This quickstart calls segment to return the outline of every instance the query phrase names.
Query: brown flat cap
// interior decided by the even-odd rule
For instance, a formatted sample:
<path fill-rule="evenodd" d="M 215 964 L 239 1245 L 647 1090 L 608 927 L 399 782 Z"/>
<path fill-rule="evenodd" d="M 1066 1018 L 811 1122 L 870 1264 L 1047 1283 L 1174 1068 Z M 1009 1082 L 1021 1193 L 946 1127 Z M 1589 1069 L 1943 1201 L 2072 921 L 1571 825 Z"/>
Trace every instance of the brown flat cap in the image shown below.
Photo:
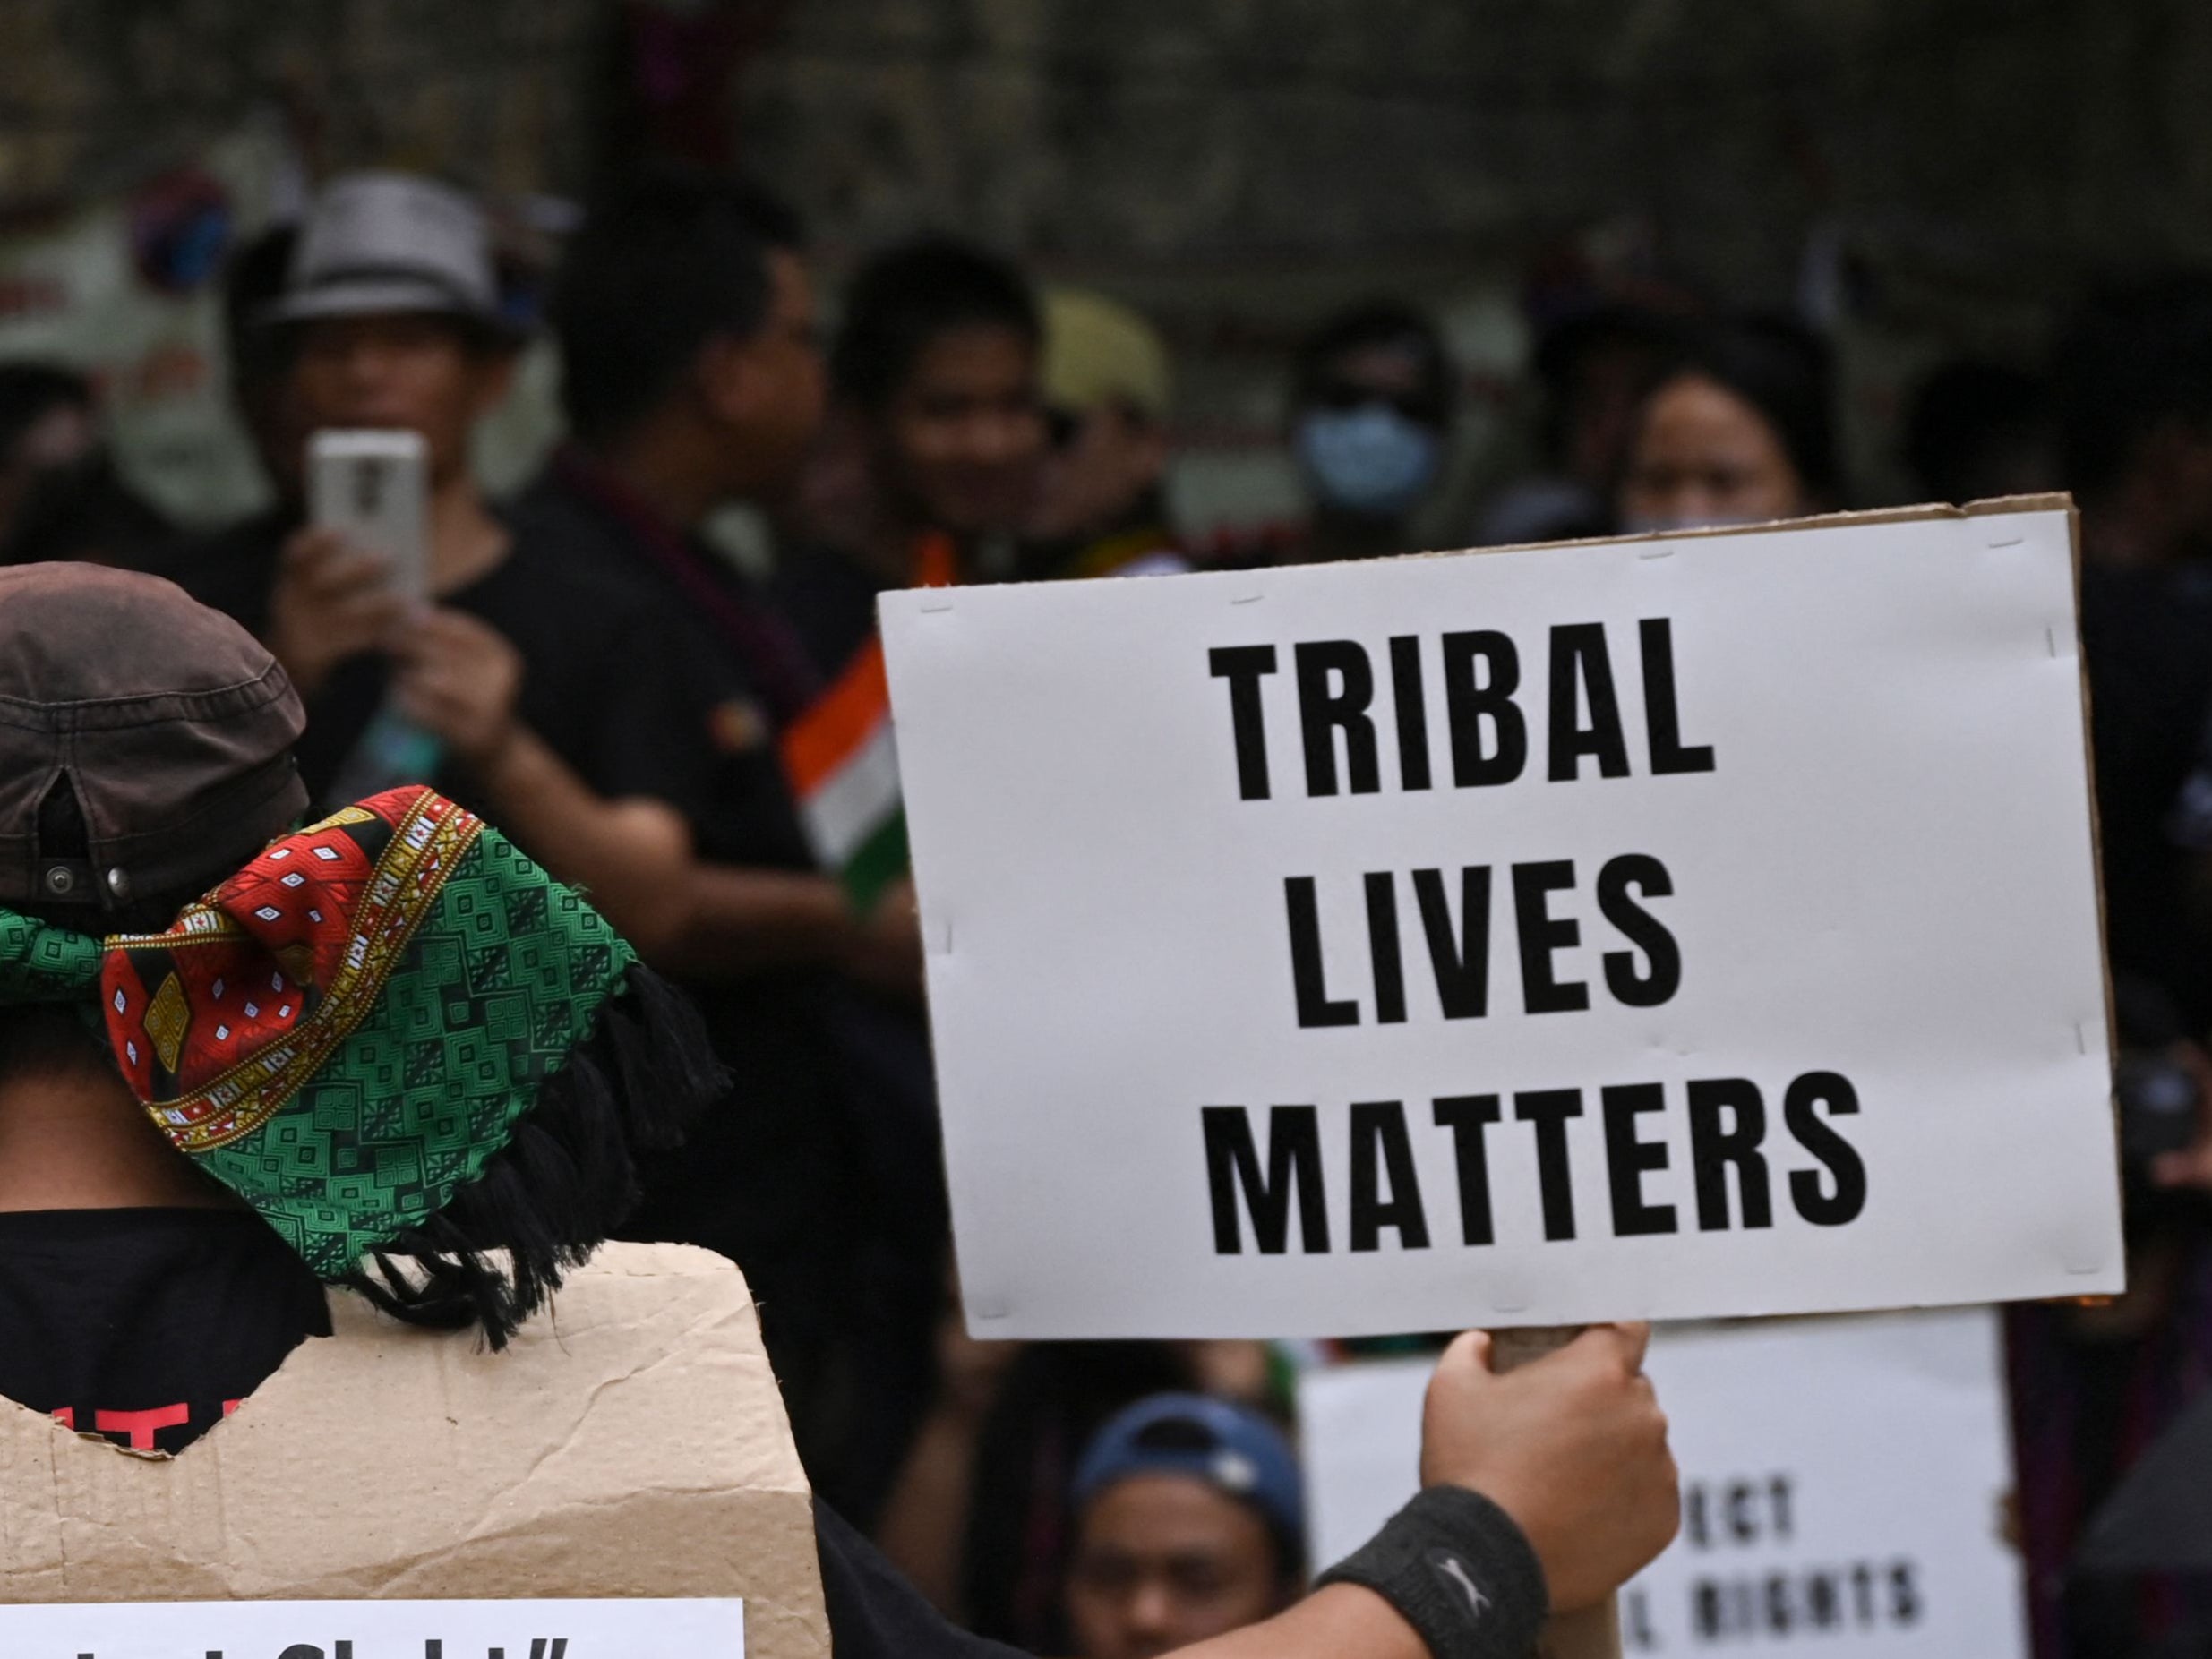
<path fill-rule="evenodd" d="M 51 563 L 0 568 L 0 904 L 90 905 L 115 910 L 137 898 L 197 893 L 245 860 L 304 812 L 307 798 L 289 753 L 305 722 L 301 704 L 281 666 L 247 631 L 160 578 L 91 565 Z M 87 831 L 85 848 L 39 848 L 40 807 L 58 782 L 74 793 Z"/>

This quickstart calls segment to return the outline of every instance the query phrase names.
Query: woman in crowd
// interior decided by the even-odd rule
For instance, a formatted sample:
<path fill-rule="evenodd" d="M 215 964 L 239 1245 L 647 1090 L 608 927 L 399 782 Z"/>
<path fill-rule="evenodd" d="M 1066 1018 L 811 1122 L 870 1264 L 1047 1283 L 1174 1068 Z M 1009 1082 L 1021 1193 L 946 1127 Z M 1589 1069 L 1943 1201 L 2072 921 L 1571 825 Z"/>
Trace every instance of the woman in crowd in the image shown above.
<path fill-rule="evenodd" d="M 1836 509 L 1842 496 L 1835 445 L 1831 363 L 1825 343 L 1798 325 L 1776 318 L 1718 324 L 1693 337 L 1659 377 L 1643 401 L 1615 503 L 1621 529 L 1631 533 L 1684 529 L 1791 517 Z"/>

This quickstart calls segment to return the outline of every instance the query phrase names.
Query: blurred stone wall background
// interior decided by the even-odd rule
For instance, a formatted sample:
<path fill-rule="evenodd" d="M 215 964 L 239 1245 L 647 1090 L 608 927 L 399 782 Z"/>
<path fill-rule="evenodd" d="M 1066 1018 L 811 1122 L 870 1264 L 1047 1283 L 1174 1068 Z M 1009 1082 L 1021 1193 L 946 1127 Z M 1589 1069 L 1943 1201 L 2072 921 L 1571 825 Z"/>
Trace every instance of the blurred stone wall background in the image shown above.
<path fill-rule="evenodd" d="M 592 59 L 611 35 L 612 8 L 596 0 L 0 0 L 0 208 L 20 210 L 62 197 L 127 186 L 193 154 L 251 119 L 277 111 L 293 125 L 311 163 L 337 167 L 371 162 L 429 167 L 486 188 L 517 192 L 570 186 L 587 174 L 597 141 L 589 115 Z"/>
<path fill-rule="evenodd" d="M 1565 227 L 1643 218 L 1662 258 L 1719 287 L 1783 297 L 1810 227 L 1839 218 L 1873 252 L 1959 280 L 2032 287 L 2050 263 L 2212 247 L 2212 8 L 2185 0 L 802 0 L 749 82 L 738 115 L 750 149 L 841 230 L 866 239 L 922 217 L 951 220 L 1042 255 L 1133 266 L 1306 256 L 1377 267 L 1453 248 L 1481 257 Z"/>
<path fill-rule="evenodd" d="M 1860 470 L 1879 483 L 1899 389 L 1939 350 L 2032 351 L 2053 310 L 2093 272 L 2212 254 L 2212 7 L 2190 0 L 0 0 L 0 233 L 86 192 L 123 191 L 255 122 L 282 128 L 300 178 L 269 177 L 260 210 L 281 210 L 304 178 L 364 161 L 424 167 L 508 196 L 574 196 L 626 156 L 670 148 L 757 169 L 806 209 L 832 270 L 887 237 L 926 225 L 970 232 L 1027 258 L 1049 278 L 1095 283 L 1145 304 L 1170 330 L 1185 367 L 1185 428 L 1202 456 L 1194 517 L 1217 485 L 1260 512 L 1282 352 L 1322 308 L 1376 291 L 1402 292 L 1436 306 L 1459 347 L 1472 403 L 1463 458 L 1474 481 L 1511 464 L 1527 337 L 1519 301 L 1530 272 L 1568 260 L 1744 302 L 1796 305 L 1839 333 Z"/>

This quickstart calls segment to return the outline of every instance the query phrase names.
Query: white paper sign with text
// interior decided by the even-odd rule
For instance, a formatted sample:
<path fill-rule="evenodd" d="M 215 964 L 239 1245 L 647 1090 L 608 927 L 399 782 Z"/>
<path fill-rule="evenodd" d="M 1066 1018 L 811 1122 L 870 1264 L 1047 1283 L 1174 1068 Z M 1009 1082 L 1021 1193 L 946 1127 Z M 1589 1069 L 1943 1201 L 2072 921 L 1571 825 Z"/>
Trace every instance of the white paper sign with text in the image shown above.
<path fill-rule="evenodd" d="M 1667 1655 L 1800 1653 L 1904 1659 L 2019 1659 L 2026 1651 L 2021 1560 L 2000 1535 L 2002 1501 L 2012 1484 L 1998 1321 L 1988 1309 L 1659 1330 L 1648 1358 L 1684 1480 L 1685 1525 L 1675 1544 L 1621 1595 L 1625 1651 Z M 1363 1543 L 1416 1489 L 1420 1405 L 1431 1364 L 1395 1361 L 1308 1373 L 1300 1380 L 1299 1408 L 1314 1561 L 1333 1563 Z"/>
<path fill-rule="evenodd" d="M 0 1651 L 12 1659 L 744 1659 L 742 1602 L 733 1598 L 445 1601 L 331 1601 L 94 1603 L 0 1606 Z"/>
<path fill-rule="evenodd" d="M 896 593 L 881 603 L 916 875 L 965 1306 L 978 1335 L 1008 1337 L 1354 1334 L 1456 1326 L 1844 1310 L 2107 1292 L 2122 1284 L 2106 1028 L 2069 514 L 2049 509 L 1187 577 Z"/>

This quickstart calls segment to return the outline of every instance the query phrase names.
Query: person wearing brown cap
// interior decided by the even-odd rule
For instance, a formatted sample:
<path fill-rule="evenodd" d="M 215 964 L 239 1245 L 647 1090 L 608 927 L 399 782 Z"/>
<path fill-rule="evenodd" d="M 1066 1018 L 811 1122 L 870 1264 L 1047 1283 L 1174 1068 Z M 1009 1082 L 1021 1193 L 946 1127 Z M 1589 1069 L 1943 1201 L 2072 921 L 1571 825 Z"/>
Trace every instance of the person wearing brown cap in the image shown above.
<path fill-rule="evenodd" d="M 280 664 L 242 629 L 159 578 L 75 563 L 0 569 L 0 1394 L 144 1449 L 175 1450 L 206 1431 L 304 1338 L 328 1330 L 316 1281 L 347 1285 L 416 1323 L 475 1324 L 495 1348 L 635 1202 L 633 1150 L 665 1143 L 723 1082 L 695 1014 L 593 911 L 475 815 L 419 785 L 386 792 L 301 830 L 308 798 L 292 754 L 304 725 L 301 703 Z M 460 1042 L 470 1064 L 435 1065 Z"/>
<path fill-rule="evenodd" d="M 290 761 L 302 710 L 281 666 L 241 630 L 156 577 L 49 564 L 0 571 L 0 1395 L 141 1449 L 175 1449 L 203 1432 L 329 1322 L 321 1287 L 342 1284 L 413 1324 L 475 1328 L 497 1349 L 636 1199 L 632 1150 L 672 1138 L 719 1084 L 696 1016 L 595 912 L 473 813 L 419 785 L 391 791 L 287 834 L 305 797 Z M 1606 1595 L 1672 1535 L 1679 1502 L 1662 1419 L 1639 1372 L 1644 1329 L 1604 1327 L 1510 1378 L 1491 1375 L 1483 1338 L 1462 1338 L 1438 1370 L 1423 1434 L 1424 1493 L 1304 1602 L 1261 1625 L 1183 1650 L 1193 1658 L 1521 1659 L 1551 1597 L 1570 1607 Z M 817 1534 L 832 1637 L 839 1659 L 1009 1655 L 948 1626 L 832 1512 L 818 1506 Z"/>

